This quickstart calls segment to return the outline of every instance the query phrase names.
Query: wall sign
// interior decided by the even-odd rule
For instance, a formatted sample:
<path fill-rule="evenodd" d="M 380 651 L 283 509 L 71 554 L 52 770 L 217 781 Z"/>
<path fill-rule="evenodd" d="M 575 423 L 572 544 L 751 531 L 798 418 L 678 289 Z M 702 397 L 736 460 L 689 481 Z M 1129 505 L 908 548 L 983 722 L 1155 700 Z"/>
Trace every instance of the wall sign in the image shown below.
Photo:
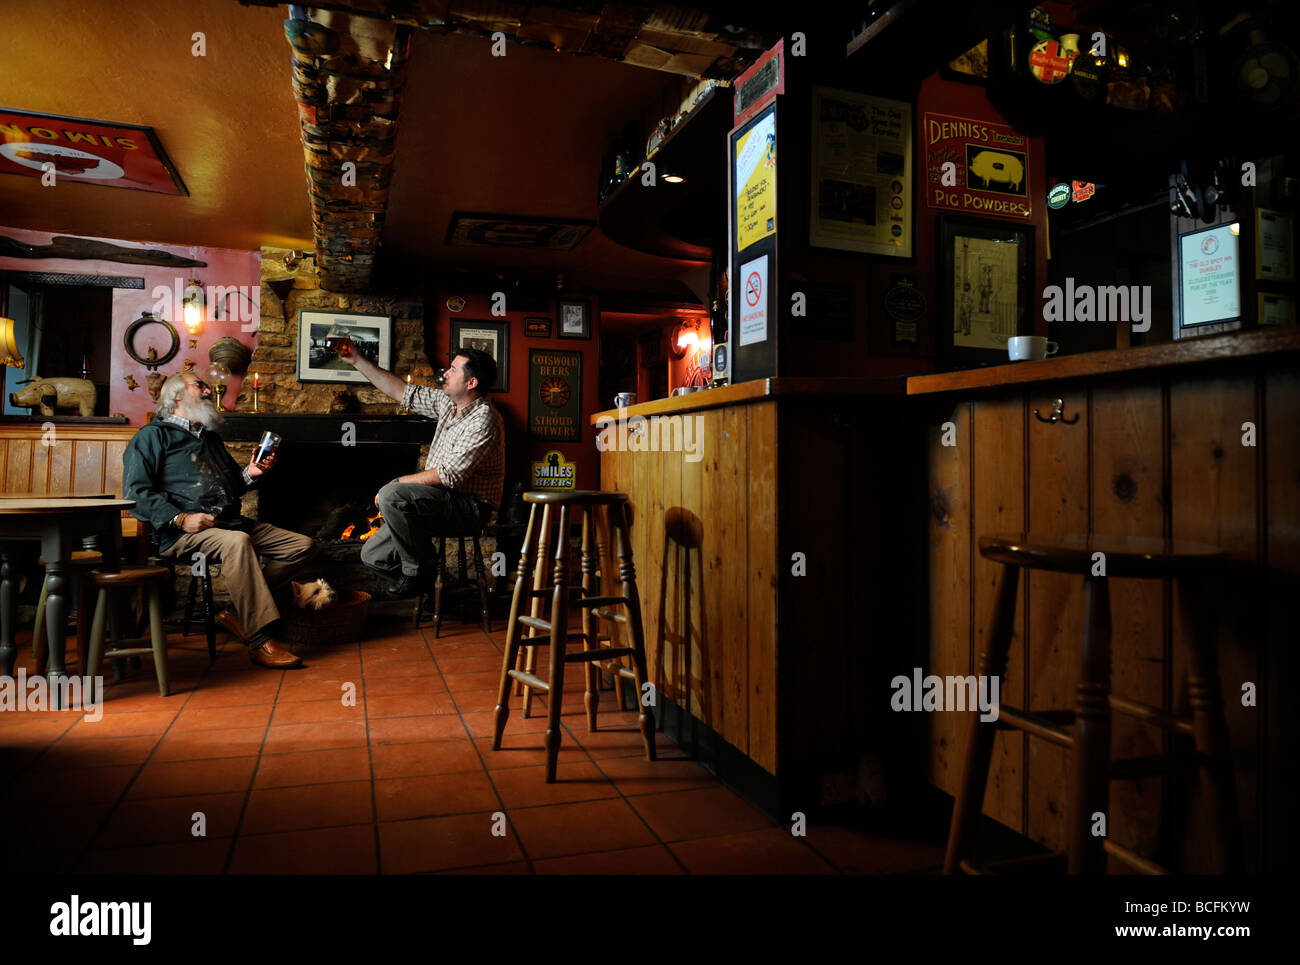
<path fill-rule="evenodd" d="M 552 450 L 546 453 L 542 462 L 532 462 L 532 490 L 574 490 L 576 481 L 576 465 L 568 462 L 560 452 Z"/>
<path fill-rule="evenodd" d="M 1032 212 L 1030 176 L 1031 158 L 1028 147 L 1028 138 L 1007 125 L 987 121 L 926 112 L 923 120 L 924 152 L 924 193 L 926 206 L 933 209 L 964 212 L 1021 221 L 1028 219 Z M 949 171 L 956 177 L 944 178 Z M 954 167 L 945 169 L 950 162 Z"/>
<path fill-rule="evenodd" d="M 0 172 L 40 178 L 52 171 L 56 182 L 71 181 L 188 197 L 188 192 L 152 128 L 140 126 L 0 109 Z"/>
<path fill-rule="evenodd" d="M 912 255 L 912 111 L 908 103 L 814 86 L 812 110 L 813 123 L 812 174 L 809 243 L 813 246 L 904 257 Z"/>
<path fill-rule="evenodd" d="M 532 349 L 529 356 L 529 384 L 528 425 L 530 438 L 543 441 L 576 442 L 581 440 L 581 406 L 582 352 Z"/>
<path fill-rule="evenodd" d="M 742 265 L 738 276 L 741 296 L 739 327 L 739 342 L 741 346 L 764 341 L 768 338 L 767 310 L 768 300 L 768 255 L 764 255 Z"/>
<path fill-rule="evenodd" d="M 895 275 L 893 281 L 893 285 L 883 293 L 882 302 L 885 313 L 894 321 L 894 342 L 918 343 L 918 326 L 925 313 L 926 303 L 924 295 L 917 286 L 913 277 L 906 275 Z"/>
<path fill-rule="evenodd" d="M 734 125 L 741 125 L 774 99 L 779 94 L 784 94 L 784 37 L 769 50 L 760 56 L 756 62 L 734 81 Z"/>
<path fill-rule="evenodd" d="M 774 111 L 769 111 L 735 142 L 733 180 L 736 210 L 736 252 L 741 252 L 756 242 L 776 233 L 776 123 Z"/>
<path fill-rule="evenodd" d="M 545 338 L 550 338 L 552 323 L 550 317 L 525 317 L 525 334 L 528 337 Z"/>

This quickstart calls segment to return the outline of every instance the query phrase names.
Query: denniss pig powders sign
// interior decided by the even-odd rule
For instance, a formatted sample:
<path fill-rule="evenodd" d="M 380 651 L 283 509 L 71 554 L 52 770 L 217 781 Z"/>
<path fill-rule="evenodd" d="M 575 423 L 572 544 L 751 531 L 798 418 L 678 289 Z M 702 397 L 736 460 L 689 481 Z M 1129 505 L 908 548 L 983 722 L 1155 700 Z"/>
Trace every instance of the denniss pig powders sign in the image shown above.
<path fill-rule="evenodd" d="M 1028 140 L 1026 136 L 1003 124 L 926 112 L 923 118 L 925 169 L 922 193 L 926 207 L 1022 221 L 1031 216 Z"/>
<path fill-rule="evenodd" d="M 576 351 L 532 350 L 530 354 L 528 421 L 530 439 L 542 441 L 580 441 L 582 354 Z"/>

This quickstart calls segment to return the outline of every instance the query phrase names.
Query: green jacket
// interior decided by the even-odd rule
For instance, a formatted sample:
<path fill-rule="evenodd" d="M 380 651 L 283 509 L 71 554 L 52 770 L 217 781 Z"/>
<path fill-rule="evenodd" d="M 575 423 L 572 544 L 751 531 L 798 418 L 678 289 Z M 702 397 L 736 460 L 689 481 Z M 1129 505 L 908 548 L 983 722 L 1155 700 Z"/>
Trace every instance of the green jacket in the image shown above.
<path fill-rule="evenodd" d="M 250 528 L 255 522 L 240 513 L 242 495 L 249 487 L 242 470 L 228 453 L 219 434 L 204 429 L 198 437 L 178 424 L 156 419 L 139 430 L 127 445 L 123 457 L 123 496 L 137 503 L 131 514 L 152 526 L 161 552 L 166 552 L 182 534 L 171 522 L 179 512 L 201 512 L 213 514 L 220 528 L 238 530 Z"/>

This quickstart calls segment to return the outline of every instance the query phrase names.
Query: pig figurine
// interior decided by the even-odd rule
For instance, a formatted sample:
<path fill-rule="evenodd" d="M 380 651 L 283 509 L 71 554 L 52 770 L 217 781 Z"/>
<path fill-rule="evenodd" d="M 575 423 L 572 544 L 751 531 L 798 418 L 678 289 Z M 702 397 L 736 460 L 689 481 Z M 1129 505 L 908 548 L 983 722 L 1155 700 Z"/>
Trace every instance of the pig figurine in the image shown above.
<path fill-rule="evenodd" d="M 96 399 L 96 387 L 90 380 L 67 377 L 48 378 L 34 377 L 18 384 L 29 383 L 18 392 L 10 394 L 10 403 L 15 406 L 38 407 L 42 416 L 53 416 L 56 408 L 78 408 L 80 416 L 93 416 Z"/>

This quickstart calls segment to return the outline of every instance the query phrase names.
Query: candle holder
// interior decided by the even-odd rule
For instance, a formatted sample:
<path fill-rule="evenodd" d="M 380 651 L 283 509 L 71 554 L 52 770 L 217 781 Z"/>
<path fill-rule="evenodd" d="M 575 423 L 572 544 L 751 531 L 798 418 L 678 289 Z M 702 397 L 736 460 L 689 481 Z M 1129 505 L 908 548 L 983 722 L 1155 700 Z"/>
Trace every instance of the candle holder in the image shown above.
<path fill-rule="evenodd" d="M 259 413 L 259 386 L 255 383 L 253 388 L 252 401 L 252 413 Z"/>

